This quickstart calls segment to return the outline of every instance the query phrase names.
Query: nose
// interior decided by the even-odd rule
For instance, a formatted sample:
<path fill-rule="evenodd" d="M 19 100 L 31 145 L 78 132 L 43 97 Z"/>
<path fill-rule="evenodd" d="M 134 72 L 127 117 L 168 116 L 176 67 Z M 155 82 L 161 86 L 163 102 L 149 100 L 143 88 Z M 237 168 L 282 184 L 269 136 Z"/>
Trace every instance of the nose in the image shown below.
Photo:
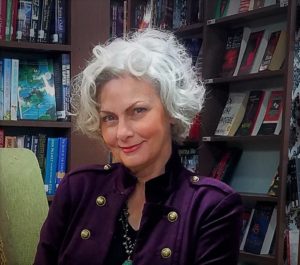
<path fill-rule="evenodd" d="M 117 131 L 117 139 L 121 141 L 124 141 L 129 137 L 133 136 L 134 133 L 130 122 L 125 119 L 121 119 L 119 118 L 118 126 Z"/>

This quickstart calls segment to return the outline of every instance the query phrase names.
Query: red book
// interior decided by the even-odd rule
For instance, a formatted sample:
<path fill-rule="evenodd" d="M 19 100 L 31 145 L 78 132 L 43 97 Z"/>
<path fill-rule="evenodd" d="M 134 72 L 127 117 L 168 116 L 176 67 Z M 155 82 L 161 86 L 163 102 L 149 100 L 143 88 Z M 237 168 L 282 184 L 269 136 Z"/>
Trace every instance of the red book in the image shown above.
<path fill-rule="evenodd" d="M 18 0 L 13 0 L 12 3 L 12 22 L 11 20 L 12 29 L 11 36 L 12 34 L 11 40 L 16 40 L 16 31 L 17 25 L 18 9 Z"/>
<path fill-rule="evenodd" d="M 245 12 L 249 11 L 250 0 L 241 0 L 240 3 L 239 13 Z"/>
<path fill-rule="evenodd" d="M 6 19 L 6 0 L 0 0 L 0 40 L 5 40 L 5 35 Z"/>
<path fill-rule="evenodd" d="M 259 31 L 250 33 L 250 35 L 247 44 L 242 60 L 239 70 L 238 75 L 243 74 L 249 74 L 253 65 L 257 51 L 261 42 L 262 38 L 264 34 L 264 30 Z"/>
<path fill-rule="evenodd" d="M 4 148 L 4 131 L 1 127 L 0 130 L 0 148 Z"/>

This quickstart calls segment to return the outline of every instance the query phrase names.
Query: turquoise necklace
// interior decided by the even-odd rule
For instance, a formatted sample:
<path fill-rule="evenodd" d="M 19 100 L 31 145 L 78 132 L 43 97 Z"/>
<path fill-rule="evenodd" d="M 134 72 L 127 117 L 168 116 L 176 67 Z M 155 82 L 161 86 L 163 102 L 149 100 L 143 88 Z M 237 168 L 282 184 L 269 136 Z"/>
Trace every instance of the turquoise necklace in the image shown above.
<path fill-rule="evenodd" d="M 125 249 L 125 251 L 128 256 L 128 258 L 121 264 L 124 265 L 132 265 L 133 263 L 131 257 L 132 254 L 134 250 L 136 244 L 136 240 L 132 241 L 132 240 L 129 235 L 129 227 L 128 220 L 129 214 L 127 205 L 123 208 L 121 216 L 119 220 L 121 221 L 123 229 L 123 239 L 124 239 L 123 243 L 122 243 Z"/>

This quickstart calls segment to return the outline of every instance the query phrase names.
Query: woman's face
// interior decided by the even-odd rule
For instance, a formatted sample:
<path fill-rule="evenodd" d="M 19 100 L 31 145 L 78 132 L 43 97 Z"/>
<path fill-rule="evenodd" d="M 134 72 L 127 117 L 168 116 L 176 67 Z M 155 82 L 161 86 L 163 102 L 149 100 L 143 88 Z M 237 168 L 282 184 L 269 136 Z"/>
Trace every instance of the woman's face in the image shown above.
<path fill-rule="evenodd" d="M 121 162 L 139 177 L 150 178 L 155 176 L 164 172 L 165 165 L 171 154 L 171 120 L 169 116 L 165 111 L 159 96 L 150 83 L 145 81 L 135 79 L 127 75 L 107 82 L 101 89 L 98 99 L 101 107 L 100 112 L 100 125 L 102 134 L 104 141 L 113 154 L 117 161 Z"/>

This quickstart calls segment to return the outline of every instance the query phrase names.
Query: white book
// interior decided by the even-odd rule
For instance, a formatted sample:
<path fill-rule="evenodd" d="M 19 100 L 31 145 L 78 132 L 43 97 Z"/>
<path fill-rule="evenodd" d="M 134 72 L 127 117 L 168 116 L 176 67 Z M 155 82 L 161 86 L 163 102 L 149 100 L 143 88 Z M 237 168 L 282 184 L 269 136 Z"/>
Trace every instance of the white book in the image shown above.
<path fill-rule="evenodd" d="M 245 229 L 245 230 L 240 246 L 240 247 L 241 252 L 244 248 L 244 247 L 246 240 L 249 230 L 250 226 L 254 213 L 255 210 L 256 209 L 252 208 L 249 220 L 248 221 L 247 225 Z"/>
<path fill-rule="evenodd" d="M 224 136 L 234 136 L 241 123 L 244 116 L 248 99 L 249 95 L 249 92 L 230 92 L 222 114 L 215 132 L 215 135 Z"/>
<path fill-rule="evenodd" d="M 261 126 L 262 122 L 263 122 L 267 107 L 268 103 L 271 93 L 271 91 L 270 90 L 266 90 L 265 92 L 263 101 L 260 107 L 260 109 L 257 117 L 256 120 L 255 124 L 252 131 L 251 136 L 256 136 Z"/>
<path fill-rule="evenodd" d="M 11 78 L 11 95 L 10 93 L 11 99 L 10 109 L 11 111 L 11 120 L 17 120 L 18 101 L 18 90 L 19 72 L 19 60 L 17 59 L 12 59 Z"/>
<path fill-rule="evenodd" d="M 272 5 L 276 5 L 276 0 L 265 0 L 264 7 L 271 6 Z"/>
<path fill-rule="evenodd" d="M 240 0 L 230 0 L 227 11 L 226 16 L 228 16 L 236 14 L 239 12 L 240 2 Z"/>
<path fill-rule="evenodd" d="M 267 254 L 269 254 L 272 242 L 272 240 L 274 236 L 276 228 L 277 220 L 277 209 L 278 208 L 274 207 L 272 214 L 267 230 L 260 253 L 261 254 L 269 255 Z"/>

